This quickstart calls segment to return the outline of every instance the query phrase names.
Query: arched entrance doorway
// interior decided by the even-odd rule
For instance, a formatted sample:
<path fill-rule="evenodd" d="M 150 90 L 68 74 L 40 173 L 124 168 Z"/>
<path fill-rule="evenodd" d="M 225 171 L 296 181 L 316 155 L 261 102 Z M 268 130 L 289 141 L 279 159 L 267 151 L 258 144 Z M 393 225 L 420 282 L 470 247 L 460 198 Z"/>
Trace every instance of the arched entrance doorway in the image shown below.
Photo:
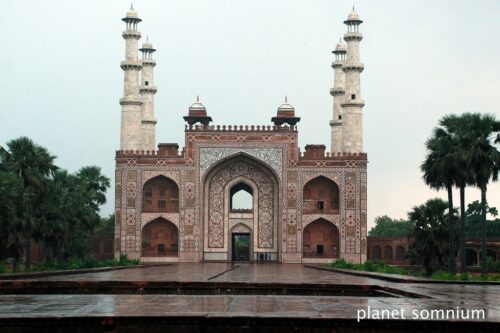
<path fill-rule="evenodd" d="M 142 232 L 142 244 L 141 257 L 155 257 L 178 256 L 178 230 L 176 226 L 168 220 L 162 218 L 158 218 L 144 225 Z"/>
<path fill-rule="evenodd" d="M 319 219 L 312 222 L 305 227 L 303 233 L 303 258 L 339 258 L 339 230 L 334 224 L 324 219 Z"/>
<path fill-rule="evenodd" d="M 230 247 L 231 259 L 233 261 L 249 261 L 253 258 L 252 243 L 252 234 L 251 229 L 247 226 L 240 223 L 232 228 L 230 237 L 231 237 Z"/>
<path fill-rule="evenodd" d="M 278 201 L 279 185 L 278 178 L 272 169 L 262 162 L 246 155 L 241 154 L 225 160 L 212 167 L 204 179 L 204 239 L 203 256 L 205 261 L 236 260 L 256 260 L 260 253 L 266 253 L 271 260 L 278 260 L 278 220 L 279 216 Z M 243 225 L 247 228 L 245 232 L 234 232 L 234 226 Z M 236 247 L 241 249 L 238 253 L 234 252 Z M 241 202 L 240 194 L 245 202 Z"/>

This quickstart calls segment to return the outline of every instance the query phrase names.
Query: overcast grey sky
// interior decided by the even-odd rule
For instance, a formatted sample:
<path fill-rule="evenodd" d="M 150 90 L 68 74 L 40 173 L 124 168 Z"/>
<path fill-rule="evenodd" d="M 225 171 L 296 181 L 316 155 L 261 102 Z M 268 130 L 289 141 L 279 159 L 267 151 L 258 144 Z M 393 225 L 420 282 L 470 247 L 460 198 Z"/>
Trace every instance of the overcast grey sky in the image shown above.
<path fill-rule="evenodd" d="M 424 144 L 441 115 L 469 111 L 491 113 L 500 118 L 498 99 L 500 91 L 500 1 L 431 0 L 379 1 L 255 1 L 137 0 L 134 6 L 143 22 L 138 26 L 144 37 L 148 36 L 157 49 L 155 75 L 158 92 L 156 96 L 157 142 L 177 142 L 183 147 L 184 115 L 198 93 L 216 124 L 268 124 L 286 94 L 302 120 L 299 125 L 301 147 L 309 143 L 330 145 L 330 129 L 328 123 L 332 116 L 332 99 L 328 92 L 333 82 L 331 50 L 345 31 L 344 20 L 354 4 L 364 22 L 361 27 L 364 37 L 361 46 L 361 60 L 366 65 L 362 77 L 362 95 L 365 101 L 364 116 L 365 149 L 369 157 L 369 185 L 368 212 L 370 226 L 376 216 L 385 214 L 402 219 L 413 206 L 435 196 L 446 198 L 445 193 L 430 190 L 422 183 L 419 165 L 425 156 Z M 124 59 L 123 23 L 121 19 L 130 5 L 130 1 L 64 0 L 29 1 L 3 0 L 0 16 L 0 65 L 2 72 L 0 79 L 0 144 L 25 134 L 58 156 L 57 164 L 73 172 L 84 165 L 100 165 L 107 176 L 114 177 L 114 151 L 119 148 L 120 108 L 118 102 L 123 90 L 123 73 L 118 64 Z M 491 205 L 500 207 L 500 184 L 490 185 L 488 196 Z M 114 191 L 110 190 L 104 214 L 112 213 Z M 467 192 L 467 201 L 480 199 L 477 190 Z"/>

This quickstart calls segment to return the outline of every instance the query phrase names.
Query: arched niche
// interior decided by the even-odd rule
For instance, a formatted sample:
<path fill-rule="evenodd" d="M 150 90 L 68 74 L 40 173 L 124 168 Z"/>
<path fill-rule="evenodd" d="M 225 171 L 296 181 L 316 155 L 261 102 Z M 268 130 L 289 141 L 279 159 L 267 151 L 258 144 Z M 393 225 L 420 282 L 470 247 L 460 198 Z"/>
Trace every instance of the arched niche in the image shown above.
<path fill-rule="evenodd" d="M 147 181 L 143 187 L 142 213 L 172 213 L 179 212 L 179 188 L 175 182 L 171 179 L 162 175 L 159 175 Z"/>
<path fill-rule="evenodd" d="M 141 256 L 146 257 L 178 256 L 178 247 L 179 241 L 178 230 L 176 226 L 168 220 L 162 218 L 158 218 L 144 225 L 142 232 L 142 243 Z"/>
<path fill-rule="evenodd" d="M 247 154 L 241 153 L 222 160 L 211 167 L 202 179 L 203 189 L 203 202 L 204 212 L 203 216 L 204 254 L 205 260 L 230 260 L 231 254 L 228 249 L 231 241 L 231 233 L 229 227 L 229 220 L 234 218 L 253 219 L 252 233 L 253 253 L 259 252 L 278 253 L 278 235 L 280 231 L 279 221 L 280 217 L 279 200 L 279 178 L 273 169 L 263 162 Z M 249 213 L 232 213 L 230 209 L 230 198 L 231 190 L 236 193 L 244 187 L 248 190 L 247 184 L 251 188 L 253 200 L 253 210 Z"/>
<path fill-rule="evenodd" d="M 399 260 L 404 260 L 405 256 L 405 248 L 402 246 L 400 245 L 396 247 L 396 259 Z"/>
<path fill-rule="evenodd" d="M 470 248 L 467 248 L 466 251 L 466 265 L 469 266 L 477 266 L 478 264 L 478 252 L 474 249 Z"/>
<path fill-rule="evenodd" d="M 323 176 L 319 176 L 306 183 L 303 189 L 303 214 L 339 214 L 340 200 L 340 191 L 338 185 L 332 180 Z"/>
<path fill-rule="evenodd" d="M 388 259 L 392 260 L 393 258 L 393 248 L 390 246 L 388 245 L 384 247 L 384 259 Z"/>
<path fill-rule="evenodd" d="M 229 201 L 230 205 L 230 212 L 252 213 L 253 209 L 253 188 L 245 182 L 241 181 L 231 186 L 229 193 L 230 197 Z"/>
<path fill-rule="evenodd" d="M 372 258 L 374 260 L 380 260 L 381 258 L 381 247 L 377 245 L 375 245 L 374 247 L 373 245 Z"/>
<path fill-rule="evenodd" d="M 340 251 L 339 240 L 339 230 L 334 224 L 324 219 L 319 219 L 310 223 L 304 228 L 303 235 L 303 258 L 339 258 Z"/>

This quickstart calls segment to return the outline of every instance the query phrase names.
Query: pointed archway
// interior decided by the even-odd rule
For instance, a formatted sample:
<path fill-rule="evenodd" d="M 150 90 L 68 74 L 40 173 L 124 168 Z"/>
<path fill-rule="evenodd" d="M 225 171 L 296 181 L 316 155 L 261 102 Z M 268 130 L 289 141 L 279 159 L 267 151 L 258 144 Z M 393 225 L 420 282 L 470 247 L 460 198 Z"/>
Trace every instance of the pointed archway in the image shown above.
<path fill-rule="evenodd" d="M 237 223 L 243 223 L 251 228 L 252 234 L 250 248 L 251 260 L 255 260 L 259 253 L 267 253 L 273 260 L 278 260 L 279 204 L 279 181 L 274 171 L 264 163 L 243 153 L 219 162 L 209 170 L 203 179 L 204 201 L 204 218 L 203 222 L 204 234 L 203 256 L 205 261 L 216 260 L 232 260 L 232 255 L 230 249 L 232 240 L 230 229 Z M 242 190 L 252 195 L 252 205 L 242 210 L 232 209 L 232 196 Z"/>
<path fill-rule="evenodd" d="M 322 218 L 312 222 L 305 227 L 303 233 L 303 258 L 339 258 L 340 251 L 339 234 L 338 228 L 332 223 Z"/>
<path fill-rule="evenodd" d="M 160 217 L 146 224 L 142 230 L 142 242 L 141 257 L 165 257 L 178 256 L 178 229 L 174 224 L 167 220 Z"/>

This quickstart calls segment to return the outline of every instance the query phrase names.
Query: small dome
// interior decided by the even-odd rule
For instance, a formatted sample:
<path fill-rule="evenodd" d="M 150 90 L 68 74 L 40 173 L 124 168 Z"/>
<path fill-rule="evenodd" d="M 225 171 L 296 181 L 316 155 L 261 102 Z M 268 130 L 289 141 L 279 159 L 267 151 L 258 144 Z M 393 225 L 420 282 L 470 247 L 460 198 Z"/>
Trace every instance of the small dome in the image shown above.
<path fill-rule="evenodd" d="M 294 107 L 289 104 L 287 100 L 287 98 L 285 95 L 285 102 L 281 105 L 279 106 L 278 111 L 294 111 Z"/>
<path fill-rule="evenodd" d="M 336 44 L 335 51 L 346 51 L 346 47 L 344 43 L 340 40 L 339 43 Z"/>
<path fill-rule="evenodd" d="M 358 21 L 360 20 L 359 15 L 354 9 L 353 7 L 353 9 L 349 15 L 348 16 L 348 20 L 353 21 Z"/>
<path fill-rule="evenodd" d="M 189 111 L 206 111 L 206 109 L 203 104 L 199 101 L 199 96 L 197 96 L 197 98 L 196 102 L 192 104 L 189 108 Z"/>
<path fill-rule="evenodd" d="M 137 19 L 138 17 L 137 13 L 133 8 L 133 6 L 131 6 L 131 8 L 127 11 L 126 16 L 126 18 L 133 18 Z"/>
<path fill-rule="evenodd" d="M 151 42 L 148 41 L 150 40 L 147 40 L 143 43 L 142 48 L 145 49 L 153 49 L 153 46 Z"/>

